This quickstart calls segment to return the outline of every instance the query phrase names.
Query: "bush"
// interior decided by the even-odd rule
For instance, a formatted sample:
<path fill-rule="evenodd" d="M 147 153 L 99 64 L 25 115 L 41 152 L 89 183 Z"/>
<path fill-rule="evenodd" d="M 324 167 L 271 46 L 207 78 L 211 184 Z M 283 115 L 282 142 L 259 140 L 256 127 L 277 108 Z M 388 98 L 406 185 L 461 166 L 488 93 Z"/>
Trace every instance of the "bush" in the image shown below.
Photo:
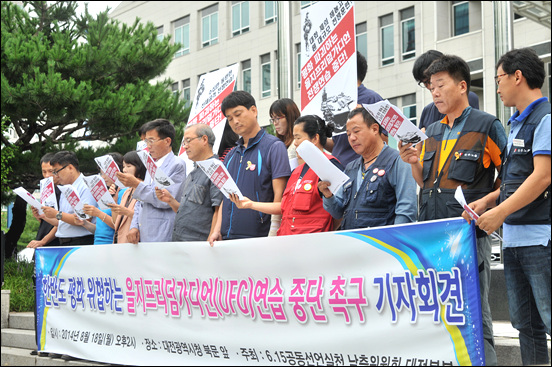
<path fill-rule="evenodd" d="M 10 296 L 10 312 L 33 312 L 35 305 L 35 297 L 34 286 L 32 278 L 34 271 L 34 262 L 18 261 L 14 259 L 6 259 L 4 265 L 4 284 L 2 285 L 2 289 L 6 289 L 11 291 Z"/>

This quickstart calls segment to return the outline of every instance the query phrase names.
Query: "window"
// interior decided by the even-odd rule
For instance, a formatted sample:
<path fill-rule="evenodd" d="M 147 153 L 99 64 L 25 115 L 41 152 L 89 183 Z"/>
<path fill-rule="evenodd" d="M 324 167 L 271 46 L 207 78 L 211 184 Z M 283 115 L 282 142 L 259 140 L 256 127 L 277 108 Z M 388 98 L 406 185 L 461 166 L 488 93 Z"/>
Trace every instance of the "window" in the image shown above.
<path fill-rule="evenodd" d="M 297 68 L 297 88 L 300 89 L 301 87 L 301 44 L 299 43 L 300 44 L 296 44 L 297 64 L 296 62 Z"/>
<path fill-rule="evenodd" d="M 202 25 L 202 47 L 206 47 L 218 43 L 218 4 L 216 4 L 203 10 L 201 15 L 202 17 L 201 23 Z"/>
<path fill-rule="evenodd" d="M 400 11 L 401 19 L 401 32 L 402 44 L 401 46 L 402 60 L 406 60 L 411 59 L 415 57 L 415 28 L 414 7 L 411 7 Z"/>
<path fill-rule="evenodd" d="M 317 2 L 319 1 L 301 1 L 301 3 L 300 8 L 303 9 L 308 7 Z"/>
<path fill-rule="evenodd" d="M 157 39 L 158 41 L 162 41 L 164 37 L 163 32 L 164 32 L 164 28 L 165 27 L 161 26 L 157 28 Z"/>
<path fill-rule="evenodd" d="M 250 60 L 246 60 L 241 63 L 242 73 L 242 84 L 243 82 L 242 89 L 247 92 L 251 94 L 251 62 Z"/>
<path fill-rule="evenodd" d="M 182 80 L 182 97 L 186 102 L 187 100 L 185 107 L 190 107 L 191 105 L 191 94 L 190 79 L 184 79 L 186 80 Z"/>
<path fill-rule="evenodd" d="M 232 36 L 236 36 L 249 31 L 249 1 L 232 1 Z"/>
<path fill-rule="evenodd" d="M 469 31 L 469 1 L 453 1 L 452 9 L 453 27 L 453 36 L 456 36 L 470 32 Z"/>
<path fill-rule="evenodd" d="M 368 23 L 365 22 L 358 24 L 356 26 L 356 42 L 357 50 L 366 58 L 368 58 L 367 45 L 367 24 Z"/>
<path fill-rule="evenodd" d="M 266 54 L 261 56 L 261 98 L 265 98 L 271 96 L 271 71 L 270 54 Z"/>
<path fill-rule="evenodd" d="M 393 18 L 393 14 L 389 14 L 380 18 L 380 23 L 381 45 L 381 52 L 382 66 L 390 65 L 394 63 L 394 33 Z"/>
<path fill-rule="evenodd" d="M 174 95 L 178 96 L 179 92 L 179 89 L 178 82 L 176 82 L 171 85 L 172 93 Z"/>
<path fill-rule="evenodd" d="M 277 19 L 277 2 L 275 1 L 265 1 L 265 15 L 264 22 L 265 20 L 265 25 L 268 24 L 275 22 Z"/>
<path fill-rule="evenodd" d="M 180 49 L 176 51 L 174 58 L 175 57 L 179 57 L 189 53 L 190 51 L 190 17 L 186 16 L 177 20 L 173 22 L 174 32 L 174 40 L 175 44 L 180 44 Z"/>
<path fill-rule="evenodd" d="M 416 108 L 416 94 L 414 93 L 415 94 L 406 95 L 402 97 L 402 111 L 405 116 L 416 126 L 417 126 Z"/>

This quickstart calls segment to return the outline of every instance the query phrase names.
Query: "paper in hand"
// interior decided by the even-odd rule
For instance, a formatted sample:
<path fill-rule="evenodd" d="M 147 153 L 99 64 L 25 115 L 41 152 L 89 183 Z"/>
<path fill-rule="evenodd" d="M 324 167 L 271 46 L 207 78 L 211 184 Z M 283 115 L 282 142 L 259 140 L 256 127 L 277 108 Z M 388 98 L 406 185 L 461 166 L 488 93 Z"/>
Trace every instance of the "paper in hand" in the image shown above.
<path fill-rule="evenodd" d="M 222 162 L 220 160 L 213 158 L 209 158 L 211 159 L 196 162 L 200 169 L 206 174 L 216 187 L 218 187 L 225 197 L 229 199 L 229 194 L 237 194 L 240 200 L 244 198 L 242 194 L 237 185 Z"/>
<path fill-rule="evenodd" d="M 44 214 L 44 213 L 41 208 L 42 204 L 31 194 L 25 189 L 23 187 L 19 187 L 13 190 L 18 196 L 19 196 L 33 207 L 37 209 L 40 215 Z"/>
<path fill-rule="evenodd" d="M 94 158 L 99 168 L 119 187 L 126 187 L 117 177 L 117 172 L 121 172 L 119 168 L 111 155 L 108 154 L 106 155 Z"/>
<path fill-rule="evenodd" d="M 91 217 L 84 213 L 84 208 L 85 203 L 80 198 L 74 187 L 71 185 L 65 185 L 63 186 L 57 186 L 66 198 L 69 204 L 70 204 L 74 211 L 81 220 L 89 219 Z"/>
<path fill-rule="evenodd" d="M 174 181 L 168 176 L 165 173 L 160 167 L 158 167 L 156 163 L 148 152 L 144 150 L 137 152 L 137 153 L 142 161 L 146 167 L 149 174 L 153 181 L 154 181 L 161 186 L 168 187 L 174 184 Z"/>
<path fill-rule="evenodd" d="M 401 141 L 404 143 L 411 143 L 414 145 L 428 138 L 426 134 L 425 134 L 419 129 L 395 106 L 391 104 L 387 99 L 373 104 L 364 104 L 362 105 L 376 121 L 379 124 L 392 136 L 396 139 Z"/>
<path fill-rule="evenodd" d="M 333 194 L 344 184 L 349 180 L 349 177 L 326 158 L 322 151 L 309 141 L 305 140 L 297 148 L 297 152 L 305 162 L 319 177 L 321 181 L 327 181 L 331 184 L 328 188 Z"/>
<path fill-rule="evenodd" d="M 94 198 L 97 202 L 101 210 L 111 209 L 106 204 L 115 204 L 115 202 L 109 191 L 105 182 L 101 176 L 97 175 L 92 176 L 84 177 L 85 182 Z"/>
<path fill-rule="evenodd" d="M 467 203 L 464 196 L 461 186 L 458 186 L 455 192 L 455 193 L 454 197 L 473 220 L 475 221 L 479 219 L 479 215 L 470 208 Z M 501 240 L 503 239 L 495 232 L 494 232 L 490 235 L 498 239 Z"/>

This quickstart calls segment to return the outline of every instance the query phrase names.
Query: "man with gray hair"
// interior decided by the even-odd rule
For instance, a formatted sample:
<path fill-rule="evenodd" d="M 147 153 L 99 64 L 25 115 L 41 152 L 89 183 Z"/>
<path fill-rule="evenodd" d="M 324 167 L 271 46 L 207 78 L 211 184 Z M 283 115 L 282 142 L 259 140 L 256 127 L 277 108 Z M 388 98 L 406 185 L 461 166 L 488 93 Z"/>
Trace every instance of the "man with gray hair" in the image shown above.
<path fill-rule="evenodd" d="M 216 222 L 222 198 L 222 193 L 194 162 L 195 169 L 190 172 L 183 184 L 183 192 L 179 203 L 166 189 L 156 189 L 156 194 L 159 200 L 169 204 L 176 214 L 172 237 L 172 241 L 204 241 L 208 239 Z M 190 160 L 196 162 L 218 157 L 212 152 L 215 141 L 215 136 L 211 128 L 204 124 L 195 124 L 186 127 L 184 134 L 183 145 Z"/>

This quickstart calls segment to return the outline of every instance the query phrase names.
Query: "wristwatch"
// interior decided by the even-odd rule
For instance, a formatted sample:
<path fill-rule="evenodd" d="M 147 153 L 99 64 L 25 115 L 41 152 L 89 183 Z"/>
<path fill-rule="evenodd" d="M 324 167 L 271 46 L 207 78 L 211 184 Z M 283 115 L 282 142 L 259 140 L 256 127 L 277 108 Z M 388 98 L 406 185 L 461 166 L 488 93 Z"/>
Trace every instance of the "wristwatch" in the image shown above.
<path fill-rule="evenodd" d="M 62 212 L 60 211 L 59 210 L 55 217 L 57 220 L 62 220 Z"/>

